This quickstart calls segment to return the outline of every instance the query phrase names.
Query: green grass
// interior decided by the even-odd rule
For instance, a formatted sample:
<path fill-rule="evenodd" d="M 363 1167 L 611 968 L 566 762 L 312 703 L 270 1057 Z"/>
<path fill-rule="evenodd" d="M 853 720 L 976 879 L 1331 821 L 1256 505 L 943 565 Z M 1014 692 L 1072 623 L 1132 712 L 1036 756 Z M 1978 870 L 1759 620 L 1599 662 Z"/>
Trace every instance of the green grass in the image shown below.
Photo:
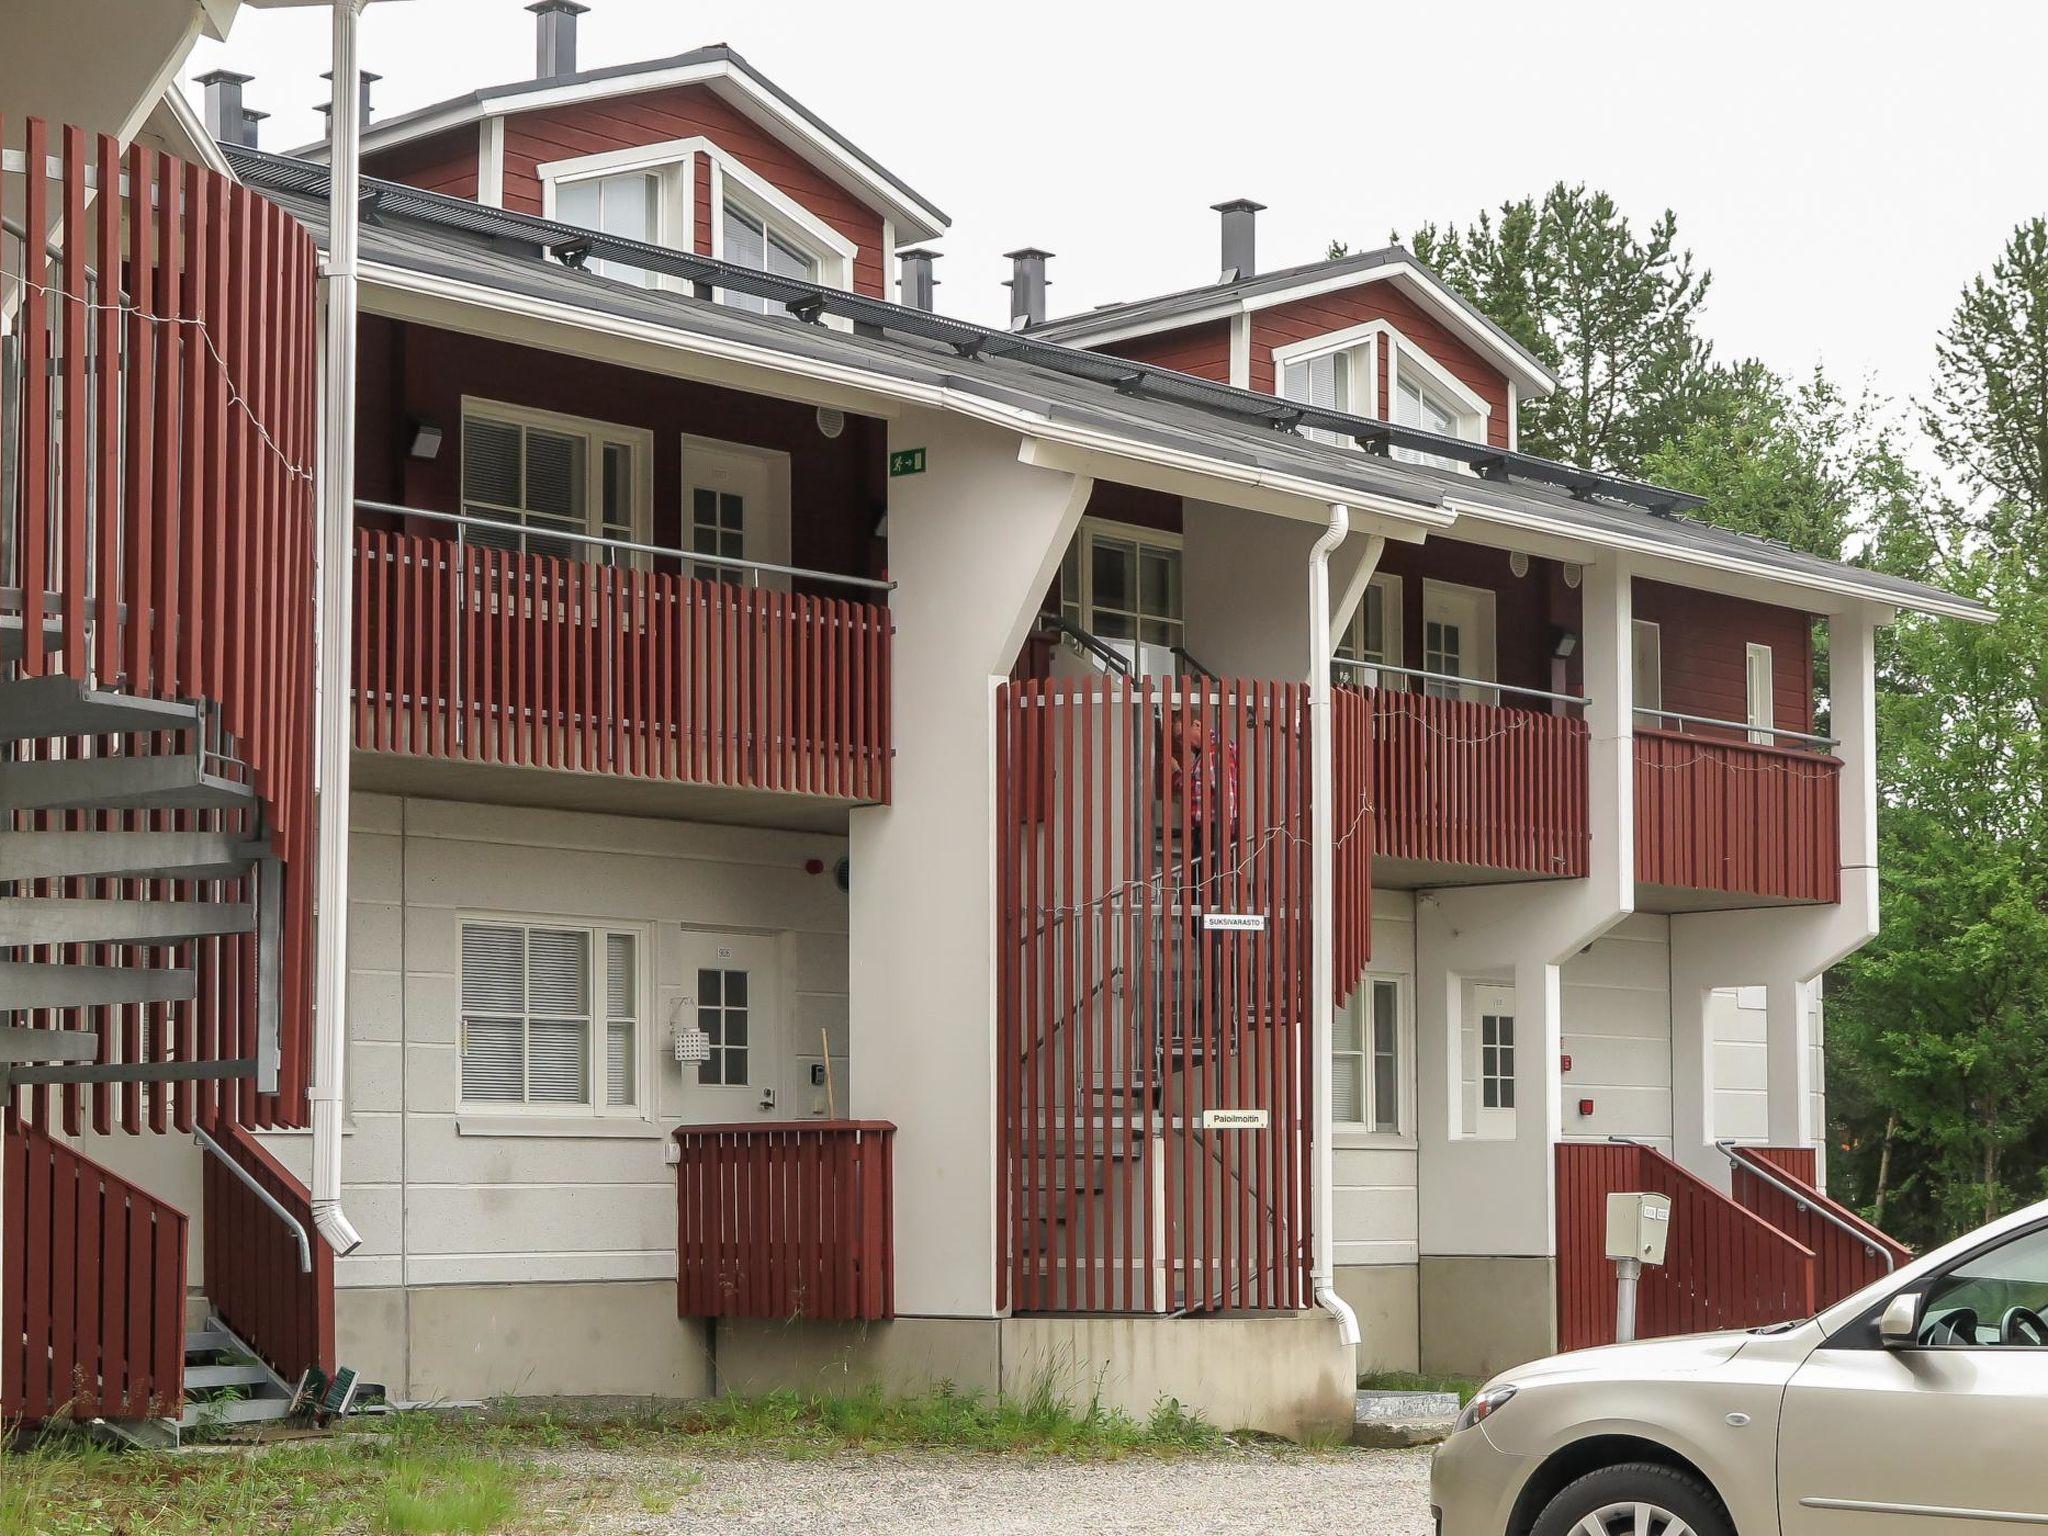
<path fill-rule="evenodd" d="M 1468 1403 L 1477 1392 L 1481 1383 L 1464 1377 L 1395 1371 L 1368 1374 L 1360 1377 L 1358 1385 L 1360 1391 L 1403 1392 L 1436 1392 L 1455 1393 L 1461 1405 Z"/>
<path fill-rule="evenodd" d="M 476 1457 L 451 1465 L 445 1459 L 406 1458 L 393 1463 L 384 1481 L 381 1517 L 384 1530 L 400 1536 L 484 1536 L 503 1530 L 518 1512 L 519 1500 L 513 1470 L 501 1463 Z"/>

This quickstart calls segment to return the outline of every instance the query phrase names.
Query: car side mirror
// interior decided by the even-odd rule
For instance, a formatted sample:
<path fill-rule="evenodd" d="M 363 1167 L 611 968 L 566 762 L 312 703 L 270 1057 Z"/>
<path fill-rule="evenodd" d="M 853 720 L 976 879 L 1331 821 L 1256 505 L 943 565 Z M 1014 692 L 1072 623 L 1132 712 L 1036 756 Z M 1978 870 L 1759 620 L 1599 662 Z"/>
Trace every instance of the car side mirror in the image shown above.
<path fill-rule="evenodd" d="M 1917 1345 L 1924 1295 L 1917 1292 L 1903 1292 L 1890 1299 L 1881 1316 L 1878 1329 L 1880 1345 L 1887 1349 L 1911 1348 Z"/>

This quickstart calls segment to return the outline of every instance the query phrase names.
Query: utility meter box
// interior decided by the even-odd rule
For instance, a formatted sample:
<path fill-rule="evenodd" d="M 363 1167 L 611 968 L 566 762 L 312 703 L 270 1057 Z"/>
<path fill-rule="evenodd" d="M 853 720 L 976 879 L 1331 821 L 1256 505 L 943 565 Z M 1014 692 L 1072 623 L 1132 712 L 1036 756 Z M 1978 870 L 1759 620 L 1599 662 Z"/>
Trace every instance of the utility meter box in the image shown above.
<path fill-rule="evenodd" d="M 1665 1261 L 1670 1224 L 1671 1199 L 1659 1193 L 1610 1193 L 1607 1197 L 1606 1228 L 1606 1257 L 1616 1260 L 1633 1259 L 1645 1264 L 1662 1265 Z"/>

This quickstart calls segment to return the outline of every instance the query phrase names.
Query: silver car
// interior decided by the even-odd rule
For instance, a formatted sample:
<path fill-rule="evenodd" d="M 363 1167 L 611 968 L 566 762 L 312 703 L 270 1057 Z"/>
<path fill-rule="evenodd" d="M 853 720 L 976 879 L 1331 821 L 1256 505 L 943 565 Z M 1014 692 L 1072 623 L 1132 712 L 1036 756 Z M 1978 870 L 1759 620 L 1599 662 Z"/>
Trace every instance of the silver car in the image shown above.
<path fill-rule="evenodd" d="M 1917 1261 L 1806 1321 L 1737 1332 L 1662 1339 L 1559 1355 L 1503 1374 L 1472 1400 L 1433 1462 L 1432 1500 L 1440 1536 L 1983 1536 L 2000 1527 L 2048 1526 L 2048 1201 L 2011 1215 Z"/>

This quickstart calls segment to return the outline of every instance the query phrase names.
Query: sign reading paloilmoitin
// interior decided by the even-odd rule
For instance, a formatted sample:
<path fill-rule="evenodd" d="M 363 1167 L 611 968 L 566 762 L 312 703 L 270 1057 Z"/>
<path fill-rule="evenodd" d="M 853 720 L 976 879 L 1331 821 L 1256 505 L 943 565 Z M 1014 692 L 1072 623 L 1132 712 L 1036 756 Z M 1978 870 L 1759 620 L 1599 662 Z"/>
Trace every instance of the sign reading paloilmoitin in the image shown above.
<path fill-rule="evenodd" d="M 1206 1130 L 1263 1130 L 1269 1128 L 1270 1120 L 1269 1111 L 1262 1108 L 1210 1108 L 1202 1111 L 1199 1120 L 1200 1128 Z"/>
<path fill-rule="evenodd" d="M 1266 928 L 1266 916 L 1262 913 L 1233 913 L 1205 912 L 1202 916 L 1202 927 L 1204 932 L 1264 932 Z"/>
<path fill-rule="evenodd" d="M 926 449 L 920 447 L 890 452 L 888 459 L 888 473 L 891 478 L 925 473 L 926 469 Z"/>

